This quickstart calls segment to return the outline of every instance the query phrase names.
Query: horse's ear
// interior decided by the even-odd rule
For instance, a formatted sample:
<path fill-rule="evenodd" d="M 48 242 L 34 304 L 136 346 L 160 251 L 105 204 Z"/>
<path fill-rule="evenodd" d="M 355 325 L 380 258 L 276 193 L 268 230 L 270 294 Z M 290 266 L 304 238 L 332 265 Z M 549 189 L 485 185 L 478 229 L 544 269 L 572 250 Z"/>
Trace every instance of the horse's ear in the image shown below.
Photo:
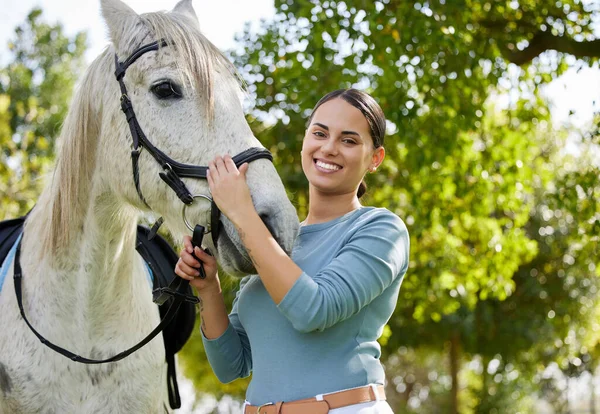
<path fill-rule="evenodd" d="M 139 21 L 139 17 L 136 12 L 120 0 L 101 0 L 101 9 L 102 15 L 108 27 L 111 40 L 117 49 L 123 37 L 125 30 L 130 29 L 136 25 Z"/>
<path fill-rule="evenodd" d="M 196 14 L 194 9 L 192 5 L 192 0 L 180 0 L 175 6 L 172 11 L 175 13 L 181 14 L 191 18 L 195 24 L 199 27 L 199 22 Z"/>

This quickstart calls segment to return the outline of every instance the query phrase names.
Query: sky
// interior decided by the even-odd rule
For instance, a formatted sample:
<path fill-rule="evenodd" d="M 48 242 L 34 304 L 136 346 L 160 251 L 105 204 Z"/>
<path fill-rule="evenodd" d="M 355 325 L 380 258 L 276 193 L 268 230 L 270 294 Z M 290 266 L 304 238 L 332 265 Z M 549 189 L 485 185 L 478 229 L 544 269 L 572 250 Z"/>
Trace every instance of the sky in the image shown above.
<path fill-rule="evenodd" d="M 105 26 L 100 14 L 100 0 L 0 0 L 0 54 L 4 56 L 6 42 L 12 35 L 14 27 L 23 22 L 31 9 L 36 6 L 42 7 L 46 21 L 54 23 L 58 21 L 62 22 L 68 34 L 72 34 L 82 30 L 88 31 L 89 49 L 87 55 L 89 61 L 100 53 L 108 42 Z M 245 21 L 257 21 L 261 18 L 274 15 L 273 0 L 193 0 L 193 5 L 204 33 L 215 45 L 222 49 L 232 47 L 234 43 L 234 33 L 241 32 Z M 139 13 L 162 10 L 171 10 L 177 2 L 176 0 L 125 0 L 125 3 Z"/>
<path fill-rule="evenodd" d="M 14 28 L 25 20 L 28 13 L 35 5 L 43 9 L 46 21 L 53 23 L 60 21 L 64 25 L 66 33 L 71 35 L 85 29 L 88 33 L 88 49 L 86 56 L 88 63 L 102 51 L 108 42 L 105 26 L 101 18 L 99 0 L 0 0 L 0 63 L 5 63 L 7 56 L 6 43 L 12 36 Z M 544 93 L 550 101 L 554 123 L 558 125 L 568 122 L 580 127 L 590 122 L 594 112 L 600 112 L 600 69 L 597 64 L 594 68 L 587 68 L 580 71 L 571 70 L 544 88 Z M 223 50 L 235 46 L 234 35 L 242 31 L 246 21 L 256 23 L 262 18 L 269 18 L 275 13 L 273 0 L 193 0 L 193 5 L 200 22 L 200 26 L 206 36 L 218 47 Z M 173 8 L 177 0 L 124 0 L 127 4 L 139 13 Z"/>

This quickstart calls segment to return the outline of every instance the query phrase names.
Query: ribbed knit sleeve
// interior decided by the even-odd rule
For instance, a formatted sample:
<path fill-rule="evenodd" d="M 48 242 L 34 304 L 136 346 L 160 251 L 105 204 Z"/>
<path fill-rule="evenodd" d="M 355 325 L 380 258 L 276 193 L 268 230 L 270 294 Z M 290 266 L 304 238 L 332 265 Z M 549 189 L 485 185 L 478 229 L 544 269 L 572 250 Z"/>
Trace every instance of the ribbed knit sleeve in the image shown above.
<path fill-rule="evenodd" d="M 277 307 L 299 332 L 309 332 L 317 330 L 324 330 L 354 315 L 376 298 L 398 278 L 402 278 L 407 271 L 409 259 L 409 236 L 405 224 L 395 215 L 386 211 L 386 214 L 377 214 L 359 226 L 329 264 L 315 275 L 303 273 Z"/>
<path fill-rule="evenodd" d="M 240 321 L 238 314 L 238 302 L 241 290 L 251 276 L 243 278 L 240 282 L 240 286 L 233 303 L 232 311 L 229 315 L 229 324 L 225 332 L 219 337 L 215 339 L 207 339 L 201 329 L 202 338 L 205 350 L 208 360 L 217 378 L 223 383 L 227 383 L 239 378 L 243 378 L 249 376 L 252 369 L 252 361 L 250 344 L 246 333 Z"/>

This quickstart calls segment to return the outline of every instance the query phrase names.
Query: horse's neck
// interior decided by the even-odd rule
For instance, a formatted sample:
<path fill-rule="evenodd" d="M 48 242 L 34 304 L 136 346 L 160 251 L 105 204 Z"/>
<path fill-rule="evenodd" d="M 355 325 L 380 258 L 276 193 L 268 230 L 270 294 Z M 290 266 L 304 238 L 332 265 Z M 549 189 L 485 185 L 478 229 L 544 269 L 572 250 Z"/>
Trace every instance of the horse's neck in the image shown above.
<path fill-rule="evenodd" d="M 89 205 L 83 218 L 80 230 L 72 240 L 70 248 L 64 251 L 61 258 L 52 255 L 62 254 L 58 252 L 35 253 L 39 246 L 38 238 L 46 229 L 44 205 L 44 194 L 32 212 L 25 230 L 21 259 L 24 275 L 25 288 L 45 302 L 45 310 L 54 313 L 49 307 L 56 306 L 56 313 L 61 314 L 66 311 L 61 307 L 75 307 L 72 312 L 79 312 L 87 318 L 88 323 L 95 320 L 101 323 L 108 317 L 115 319 L 117 309 L 127 314 L 132 307 L 140 306 L 139 296 L 149 292 L 148 283 L 145 279 L 145 270 L 135 250 L 135 243 L 137 216 L 132 212 L 128 212 L 110 201 L 107 196 L 92 194 Z"/>
<path fill-rule="evenodd" d="M 132 285 L 136 283 L 136 278 L 141 272 L 141 263 L 135 249 L 135 241 L 137 217 L 131 212 L 118 211 L 109 203 L 104 203 L 101 197 L 97 197 L 92 203 L 84 220 L 83 233 L 80 243 L 80 270 L 88 281 L 89 292 L 96 301 L 104 302 L 92 305 L 108 305 L 117 297 L 130 297 Z M 148 290 L 147 282 L 143 287 Z"/>

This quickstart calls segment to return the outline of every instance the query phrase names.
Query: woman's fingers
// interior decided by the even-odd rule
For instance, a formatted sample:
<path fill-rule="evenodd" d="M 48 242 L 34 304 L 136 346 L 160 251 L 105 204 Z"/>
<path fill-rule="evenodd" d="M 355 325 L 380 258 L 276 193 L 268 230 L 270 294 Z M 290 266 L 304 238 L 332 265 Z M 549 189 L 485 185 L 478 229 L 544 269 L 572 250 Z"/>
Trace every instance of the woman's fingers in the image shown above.
<path fill-rule="evenodd" d="M 194 268 L 199 268 L 200 264 L 200 262 L 190 253 L 186 250 L 183 250 L 180 254 L 180 260 L 181 260 L 187 265 Z"/>
<path fill-rule="evenodd" d="M 246 162 L 240 166 L 239 171 L 241 175 L 245 176 L 246 173 L 249 167 L 249 163 L 247 162 Z"/>
<path fill-rule="evenodd" d="M 230 171 L 227 164 L 225 162 L 224 158 L 217 156 L 214 161 L 215 166 L 220 175 L 222 173 L 226 173 Z"/>
<path fill-rule="evenodd" d="M 238 169 L 230 155 L 226 155 L 222 157 L 220 156 L 215 157 L 215 159 L 208 163 L 210 174 L 212 174 L 214 179 L 224 174 L 237 172 Z"/>
<path fill-rule="evenodd" d="M 245 163 L 246 167 L 242 165 L 239 170 L 235 163 L 230 155 L 226 155 L 222 157 L 220 156 L 215 157 L 208 165 L 207 179 L 214 182 L 222 178 L 227 174 L 231 174 L 238 175 L 234 173 L 240 172 L 245 173 L 248 167 L 247 163 Z M 244 169 L 244 171 L 241 170 L 242 166 Z"/>
<path fill-rule="evenodd" d="M 213 200 L 223 214 L 231 220 L 235 222 L 235 217 L 239 217 L 249 209 L 253 208 L 251 195 L 246 180 L 247 164 L 240 166 L 239 171 L 232 158 L 228 154 L 223 157 L 217 157 L 209 163 L 209 174 L 207 174 L 207 180 Z"/>
<path fill-rule="evenodd" d="M 179 260 L 177 265 L 182 272 L 188 276 L 198 276 L 200 267 L 202 262 L 205 267 L 216 268 L 216 259 L 212 256 L 207 253 L 199 247 L 195 247 L 194 252 L 195 257 L 185 249 L 181 251 Z"/>
<path fill-rule="evenodd" d="M 183 242 L 185 250 L 189 253 L 192 253 L 193 251 L 193 247 L 192 240 L 191 236 L 187 235 L 185 236 L 184 237 Z"/>
<path fill-rule="evenodd" d="M 207 178 L 207 182 L 208 180 L 209 184 L 218 181 L 220 177 L 219 173 L 220 173 L 216 164 L 216 159 L 211 161 L 210 161 L 208 165 Z"/>
<path fill-rule="evenodd" d="M 224 166 L 228 172 L 234 172 L 238 169 L 237 168 L 231 156 L 229 155 L 225 155 L 223 158 L 223 162 Z"/>
<path fill-rule="evenodd" d="M 191 236 L 184 236 L 183 243 L 184 246 L 180 253 L 180 256 L 174 270 L 176 275 L 186 280 L 190 281 L 190 285 L 194 287 L 198 290 L 204 289 L 213 284 L 218 283 L 217 268 L 217 263 L 215 258 L 211 255 L 204 251 L 198 246 L 193 246 Z M 203 266 L 205 271 L 206 279 L 200 279 L 200 267 Z"/>
<path fill-rule="evenodd" d="M 212 265 L 216 264 L 216 259 L 202 249 L 196 246 L 194 250 L 194 253 L 196 257 L 207 265 Z"/>
<path fill-rule="evenodd" d="M 180 259 L 176 265 L 175 269 L 175 273 L 179 276 L 185 279 L 191 280 L 198 276 L 200 274 L 198 270 L 194 268 L 183 262 L 183 261 L 180 257 Z"/>

